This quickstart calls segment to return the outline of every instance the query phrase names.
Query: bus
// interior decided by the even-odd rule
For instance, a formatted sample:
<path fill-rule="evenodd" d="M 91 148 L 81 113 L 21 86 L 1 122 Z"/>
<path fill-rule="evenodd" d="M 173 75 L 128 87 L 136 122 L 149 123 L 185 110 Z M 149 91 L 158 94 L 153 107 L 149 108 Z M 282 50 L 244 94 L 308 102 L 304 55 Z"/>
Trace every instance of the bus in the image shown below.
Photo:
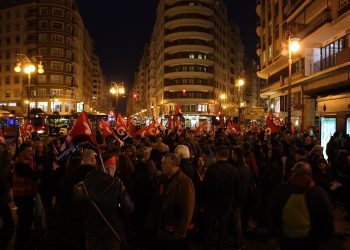
<path fill-rule="evenodd" d="M 23 114 L 13 113 L 10 112 L 5 110 L 0 110 L 0 129 L 2 129 L 5 138 L 14 137 L 17 135 L 19 128 L 22 124 L 24 119 L 24 115 Z"/>

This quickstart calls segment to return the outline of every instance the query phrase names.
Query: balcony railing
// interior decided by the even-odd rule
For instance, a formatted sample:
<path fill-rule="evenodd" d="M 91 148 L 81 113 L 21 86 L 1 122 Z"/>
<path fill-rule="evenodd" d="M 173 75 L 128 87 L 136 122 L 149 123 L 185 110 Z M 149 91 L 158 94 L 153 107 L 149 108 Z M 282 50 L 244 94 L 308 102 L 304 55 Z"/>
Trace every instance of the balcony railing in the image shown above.
<path fill-rule="evenodd" d="M 169 17 L 165 17 L 165 22 L 168 22 L 173 20 L 184 19 L 201 19 L 209 21 L 212 21 L 212 17 L 196 13 L 182 13 L 184 14 L 180 14 L 173 16 Z"/>
<path fill-rule="evenodd" d="M 198 39 L 181 39 L 177 40 L 169 42 L 167 41 L 164 46 L 166 48 L 174 46 L 183 45 L 200 45 L 209 47 L 213 48 L 213 42 L 210 42 Z"/>
<path fill-rule="evenodd" d="M 214 83 L 213 81 L 208 79 L 194 78 L 181 78 L 179 79 L 171 79 L 173 80 L 167 79 L 165 80 L 164 84 L 165 88 L 167 86 L 186 85 L 194 85 L 209 86 L 213 86 L 214 88 Z"/>
<path fill-rule="evenodd" d="M 205 3 L 198 1 L 179 1 L 181 2 L 177 2 L 171 5 L 165 5 L 165 11 L 171 8 L 177 7 L 180 6 L 201 6 L 209 8 L 211 8 L 211 5 L 207 3 Z"/>
<path fill-rule="evenodd" d="M 201 99 L 214 99 L 214 94 L 211 92 L 198 92 L 190 91 L 183 93 L 182 91 L 180 92 L 164 92 L 164 99 L 175 99 L 184 98 Z"/>
<path fill-rule="evenodd" d="M 166 29 L 165 31 L 165 35 L 166 35 L 179 32 L 200 32 L 204 33 L 213 34 L 213 29 L 210 29 L 197 26 L 181 26 L 183 27 L 179 27 L 172 29 Z"/>
<path fill-rule="evenodd" d="M 169 67 L 165 67 L 164 69 L 164 73 L 181 72 L 197 72 L 212 73 L 214 72 L 214 68 L 212 66 L 206 67 L 207 66 L 193 65 L 177 65 L 179 66 Z"/>
<path fill-rule="evenodd" d="M 309 23 L 308 25 L 296 24 L 292 25 L 294 26 L 293 28 L 297 37 L 301 38 L 301 39 L 305 37 L 316 30 L 317 29 L 324 24 L 327 23 L 331 22 L 330 11 L 331 10 L 327 9 L 326 10 L 322 12 Z"/>

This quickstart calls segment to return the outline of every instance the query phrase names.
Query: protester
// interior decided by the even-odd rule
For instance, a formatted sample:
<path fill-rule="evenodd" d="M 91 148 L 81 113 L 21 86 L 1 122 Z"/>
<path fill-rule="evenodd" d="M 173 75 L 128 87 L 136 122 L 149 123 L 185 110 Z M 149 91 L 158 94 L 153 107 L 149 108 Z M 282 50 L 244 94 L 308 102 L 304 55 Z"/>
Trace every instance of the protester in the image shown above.
<path fill-rule="evenodd" d="M 17 207 L 17 211 L 18 219 L 16 233 L 15 245 L 14 250 L 23 250 L 27 249 L 30 238 L 31 227 L 33 222 L 34 216 L 33 212 L 34 208 L 34 197 L 38 189 L 38 175 L 35 170 L 33 155 L 33 148 L 31 143 L 24 143 L 20 144 L 19 151 L 19 155 L 16 160 L 14 168 L 13 181 L 13 194 L 15 203 Z"/>
<path fill-rule="evenodd" d="M 162 162 L 163 177 L 159 181 L 157 186 L 158 190 L 158 193 L 153 202 L 153 207 L 150 211 L 150 214 L 146 224 L 146 228 L 150 235 L 154 237 L 155 241 L 151 249 L 168 250 L 189 249 L 188 243 L 186 240 L 187 230 L 192 218 L 195 204 L 195 192 L 191 179 L 184 174 L 179 167 L 180 162 L 177 156 L 172 153 L 164 155 Z"/>
<path fill-rule="evenodd" d="M 326 192 L 321 188 L 315 185 L 312 175 L 312 170 L 310 164 L 303 162 L 299 162 L 293 167 L 291 176 L 286 183 L 279 186 L 274 194 L 269 211 L 269 216 L 272 228 L 277 237 L 279 244 L 281 250 L 293 250 L 297 249 L 304 250 L 315 250 L 319 249 L 320 243 L 330 238 L 334 229 L 334 213 L 333 208 Z"/>
<path fill-rule="evenodd" d="M 212 237 L 214 228 L 217 221 L 218 230 L 218 236 L 216 245 L 218 249 L 223 249 L 226 240 L 227 228 L 232 207 L 236 205 L 240 201 L 239 186 L 240 188 L 239 179 L 239 171 L 228 162 L 229 152 L 229 148 L 225 145 L 219 145 L 216 150 L 216 156 L 217 162 L 209 166 L 206 172 L 203 182 L 203 194 L 205 223 L 204 228 L 205 235 L 203 241 L 204 249 L 209 249 L 209 242 Z"/>

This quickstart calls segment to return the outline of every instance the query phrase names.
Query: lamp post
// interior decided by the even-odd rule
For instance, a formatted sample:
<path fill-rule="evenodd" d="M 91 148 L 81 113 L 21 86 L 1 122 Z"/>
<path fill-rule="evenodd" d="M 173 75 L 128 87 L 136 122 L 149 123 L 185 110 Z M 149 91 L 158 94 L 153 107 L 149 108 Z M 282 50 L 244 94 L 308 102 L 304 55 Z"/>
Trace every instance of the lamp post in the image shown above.
<path fill-rule="evenodd" d="M 243 87 L 245 83 L 244 79 L 242 78 L 238 78 L 237 82 L 238 92 L 238 122 L 240 122 L 241 118 L 241 107 L 245 106 L 244 105 L 244 102 L 242 106 L 241 97 L 241 87 Z"/>
<path fill-rule="evenodd" d="M 15 72 L 20 73 L 23 69 L 23 71 L 26 75 L 27 73 L 28 79 L 27 100 L 25 102 L 27 105 L 27 116 L 29 120 L 30 106 L 31 88 L 30 83 L 31 85 L 31 74 L 35 72 L 39 72 L 37 73 L 42 74 L 44 73 L 44 69 L 42 63 L 42 58 L 40 55 L 29 57 L 27 55 L 23 54 L 17 54 L 17 61 L 16 65 L 14 69 Z"/>
<path fill-rule="evenodd" d="M 115 95 L 116 101 L 116 105 L 115 110 L 117 116 L 117 107 L 118 103 L 119 95 L 124 95 L 125 93 L 125 89 L 124 84 L 123 82 L 119 83 L 115 82 L 112 82 L 112 87 L 110 89 L 110 93 L 113 95 Z"/>
<path fill-rule="evenodd" d="M 300 47 L 300 42 L 299 44 L 300 39 L 292 36 L 291 34 L 288 34 L 288 43 L 287 48 L 282 49 L 282 55 L 286 56 L 288 52 L 288 64 L 289 68 L 288 81 L 288 87 L 287 106 L 287 111 L 288 115 L 287 120 L 287 126 L 291 127 L 292 126 L 291 117 L 292 119 L 291 108 L 291 103 L 292 75 L 292 53 L 299 51 Z M 288 51 L 285 50 L 287 49 Z"/>

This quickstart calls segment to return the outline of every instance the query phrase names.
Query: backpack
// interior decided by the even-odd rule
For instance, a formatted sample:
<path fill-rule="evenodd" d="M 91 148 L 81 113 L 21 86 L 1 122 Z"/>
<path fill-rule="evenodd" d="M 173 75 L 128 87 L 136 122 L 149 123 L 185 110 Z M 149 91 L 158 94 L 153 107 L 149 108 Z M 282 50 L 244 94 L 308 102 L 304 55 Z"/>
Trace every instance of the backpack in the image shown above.
<path fill-rule="evenodd" d="M 310 216 L 306 200 L 305 193 L 300 194 L 298 193 L 291 194 L 284 207 L 282 211 L 281 221 L 282 223 L 282 230 L 285 235 L 290 238 L 298 239 L 307 237 L 309 235 L 311 228 L 311 223 Z"/>

